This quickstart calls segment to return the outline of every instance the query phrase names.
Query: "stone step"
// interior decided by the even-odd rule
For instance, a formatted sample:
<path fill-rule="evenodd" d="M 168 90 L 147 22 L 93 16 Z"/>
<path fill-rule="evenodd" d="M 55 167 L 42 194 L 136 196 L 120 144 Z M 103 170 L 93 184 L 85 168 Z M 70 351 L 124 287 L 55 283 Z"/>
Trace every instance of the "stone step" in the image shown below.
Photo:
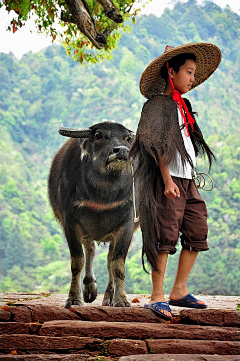
<path fill-rule="evenodd" d="M 99 322 L 79 321 L 69 321 L 64 320 L 60 321 L 50 321 L 43 324 L 39 332 L 40 336 L 56 336 L 60 337 L 65 336 L 75 335 L 98 337 L 106 339 L 116 338 L 133 339 L 162 338 L 196 339 L 223 340 L 223 341 L 230 340 L 240 340 L 240 331 L 235 328 L 211 326 L 188 325 L 176 324 L 159 324 L 139 323 L 135 322 L 131 323 L 119 322 L 109 322 L 103 321 Z"/>
<path fill-rule="evenodd" d="M 1 346 L 1 353 L 9 353 L 14 351 L 19 352 L 38 353 L 51 352 L 62 353 L 66 352 L 69 354 L 78 352 L 101 355 L 107 354 L 117 356 L 136 354 L 148 354 L 146 341 L 139 340 L 115 339 L 105 341 L 100 339 L 89 337 L 79 337 L 75 336 L 61 337 L 53 337 L 30 335 L 6 335 L 0 336 Z"/>
<path fill-rule="evenodd" d="M 75 306 L 69 310 L 62 307 L 39 305 L 34 306 L 32 305 L 16 305 L 12 306 L 5 306 L 0 309 L 0 321 L 31 322 L 44 322 L 54 320 L 76 320 L 95 321 L 136 322 L 165 323 L 166 321 L 148 309 L 141 307 L 134 307 L 130 308 L 126 307 L 115 307 L 101 306 L 97 307 L 95 306 L 81 307 Z"/>
<path fill-rule="evenodd" d="M 236 327 L 240 327 L 240 312 L 236 311 L 217 309 L 207 309 L 203 310 L 191 309 L 184 309 L 180 311 L 180 315 L 181 323 L 191 324 L 214 325 L 221 326 Z"/>
<path fill-rule="evenodd" d="M 41 351 L 53 351 L 51 352 L 59 351 L 71 353 L 71 350 L 84 351 L 82 352 L 91 350 L 92 352 L 97 351 L 102 351 L 104 346 L 103 344 L 103 340 L 98 338 L 86 337 L 71 336 L 67 337 L 49 337 L 45 336 L 41 337 L 36 335 L 4 335 L 0 337 L 0 350 L 4 353 L 8 353 L 14 350 L 22 351 L 26 352 Z"/>
<path fill-rule="evenodd" d="M 186 354 L 157 354 L 151 355 L 153 354 L 150 354 L 146 355 L 137 355 L 123 356 L 119 358 L 119 361 L 173 361 L 225 361 L 239 361 L 240 357 L 237 355 L 216 355 L 194 354 L 190 354 L 192 355 Z"/>
<path fill-rule="evenodd" d="M 150 339 L 146 340 L 150 353 L 158 353 L 160 354 L 165 353 L 180 354 L 178 353 L 189 354 L 207 354 L 212 355 L 216 354 L 223 355 L 240 355 L 240 342 L 238 341 L 232 342 L 234 341 L 226 341 L 204 340 L 186 340 L 181 339 L 177 340 L 169 339 Z"/>
<path fill-rule="evenodd" d="M 150 310 L 142 307 L 136 307 L 126 308 L 120 307 L 118 308 L 98 306 L 78 307 L 76 306 L 70 310 L 60 307 L 45 305 L 26 305 L 3 306 L 0 310 L 0 321 L 5 322 L 10 321 L 27 323 L 32 322 L 38 322 L 42 323 L 47 321 L 58 320 L 79 320 L 88 321 L 127 322 L 161 323 L 166 323 L 166 321 Z M 173 323 L 180 323 L 223 326 L 236 327 L 240 327 L 240 312 L 238 311 L 215 309 L 200 310 L 194 309 L 182 309 L 179 316 L 173 318 Z"/>
<path fill-rule="evenodd" d="M 12 354 L 10 355 L 0 355 L 0 360 L 3 361 L 11 361 L 9 360 L 15 361 L 13 360 L 20 361 L 89 361 L 96 360 L 95 356 L 94 358 L 93 358 L 86 354 L 70 354 L 66 355 L 52 354 L 36 354 L 20 355 L 16 355 Z M 106 358 L 105 358 L 106 361 L 108 359 Z M 100 360 L 102 361 L 105 359 Z"/>
<path fill-rule="evenodd" d="M 138 340 L 122 339 L 102 340 L 98 338 L 73 336 L 63 337 L 54 337 L 30 335 L 5 335 L 0 337 L 1 345 L 1 353 L 20 352 L 33 353 L 44 353 L 48 352 L 63 353 L 83 353 L 91 355 L 107 355 L 113 357 L 118 357 L 130 355 L 139 355 L 151 353 L 160 354 L 166 353 L 171 354 L 181 354 L 234 355 L 239 355 L 240 346 L 240 342 L 236 341 L 198 340 L 170 339 L 156 339 Z"/>
<path fill-rule="evenodd" d="M 187 354 L 158 354 L 153 355 L 147 354 L 149 355 L 137 355 L 123 356 L 118 359 L 120 361 L 183 361 L 239 361 L 240 357 L 236 355 L 219 355 Z M 80 354 L 73 354 L 69 355 L 57 354 L 59 355 L 53 354 L 40 354 L 36 355 L 32 354 L 30 355 L 0 355 L 2 361 L 14 361 L 12 360 L 21 361 L 101 361 L 113 361 L 112 357 L 103 357 L 105 356 L 97 357 L 93 357 L 88 355 Z"/>
<path fill-rule="evenodd" d="M 4 321 L 25 322 L 43 322 L 51 320 L 80 320 L 77 314 L 73 312 L 62 307 L 49 306 L 45 305 L 15 305 L 13 306 L 3 306 L 0 310 L 0 321 Z"/>

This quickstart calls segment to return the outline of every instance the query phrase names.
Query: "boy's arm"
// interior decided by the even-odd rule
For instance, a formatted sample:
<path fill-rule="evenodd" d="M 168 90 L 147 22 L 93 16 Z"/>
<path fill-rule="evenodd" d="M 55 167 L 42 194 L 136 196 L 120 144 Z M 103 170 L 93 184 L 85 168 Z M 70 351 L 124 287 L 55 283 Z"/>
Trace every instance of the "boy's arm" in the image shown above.
<path fill-rule="evenodd" d="M 178 187 L 173 181 L 171 176 L 169 172 L 169 169 L 167 165 L 163 165 L 160 169 L 163 179 L 165 186 L 165 188 L 164 195 L 168 198 L 172 199 L 176 197 L 180 197 L 180 192 Z"/>

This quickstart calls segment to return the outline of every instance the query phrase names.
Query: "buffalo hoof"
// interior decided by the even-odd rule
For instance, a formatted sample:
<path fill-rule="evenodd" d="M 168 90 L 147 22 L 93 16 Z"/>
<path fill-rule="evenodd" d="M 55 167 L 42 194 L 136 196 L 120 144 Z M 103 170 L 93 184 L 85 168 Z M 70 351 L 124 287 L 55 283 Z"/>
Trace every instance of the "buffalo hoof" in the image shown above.
<path fill-rule="evenodd" d="M 97 295 L 97 288 L 96 283 L 88 283 L 90 284 L 85 284 L 83 287 L 83 296 L 84 300 L 86 303 L 90 303 L 94 301 L 96 299 Z"/>
<path fill-rule="evenodd" d="M 124 300 L 120 300 L 116 302 L 113 302 L 112 305 L 114 307 L 131 307 L 131 306 L 130 302 L 126 299 L 122 299 Z"/>
<path fill-rule="evenodd" d="M 83 304 L 81 300 L 74 300 L 68 299 L 65 304 L 64 307 L 64 308 L 68 309 L 75 305 L 76 306 L 83 306 Z"/>
<path fill-rule="evenodd" d="M 114 292 L 113 288 L 110 287 L 109 286 L 105 292 L 104 297 L 102 302 L 102 306 L 110 306 L 112 305 L 112 301 L 114 294 Z"/>
<path fill-rule="evenodd" d="M 111 303 L 110 298 L 104 298 L 102 302 L 102 306 L 111 306 Z"/>

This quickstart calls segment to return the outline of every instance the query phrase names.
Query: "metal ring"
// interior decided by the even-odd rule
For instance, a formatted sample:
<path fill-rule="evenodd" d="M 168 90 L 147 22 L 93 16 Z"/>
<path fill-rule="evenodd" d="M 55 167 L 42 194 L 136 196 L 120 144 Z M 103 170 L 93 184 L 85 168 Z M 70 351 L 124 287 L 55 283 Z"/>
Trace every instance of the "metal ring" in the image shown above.
<path fill-rule="evenodd" d="M 214 189 L 214 184 L 213 180 L 208 174 L 204 173 L 196 173 L 196 176 L 194 177 L 193 178 L 196 184 L 196 187 L 205 191 L 212 191 L 213 187 Z M 209 189 L 205 189 L 206 181 L 205 176 L 206 178 L 207 176 L 211 183 L 211 188 Z"/>

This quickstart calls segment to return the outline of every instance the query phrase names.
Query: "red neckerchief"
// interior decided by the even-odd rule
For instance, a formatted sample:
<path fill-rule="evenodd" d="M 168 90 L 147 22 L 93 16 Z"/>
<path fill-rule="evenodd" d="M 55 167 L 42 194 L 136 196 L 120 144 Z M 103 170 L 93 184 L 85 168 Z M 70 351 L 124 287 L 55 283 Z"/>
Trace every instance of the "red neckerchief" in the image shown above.
<path fill-rule="evenodd" d="M 182 117 L 183 117 L 187 133 L 187 136 L 190 136 L 188 128 L 188 123 L 191 125 L 192 131 L 193 129 L 193 125 L 195 121 L 188 110 L 188 109 L 184 101 L 181 96 L 181 93 L 177 90 L 175 88 L 172 80 L 170 76 L 169 77 L 169 78 L 173 93 L 172 98 L 179 106 Z M 169 65 L 167 61 L 167 69 L 169 69 Z M 185 115 L 186 113 L 186 117 Z M 187 116 L 187 120 L 186 118 Z M 187 121 L 188 119 L 188 122 Z"/>

